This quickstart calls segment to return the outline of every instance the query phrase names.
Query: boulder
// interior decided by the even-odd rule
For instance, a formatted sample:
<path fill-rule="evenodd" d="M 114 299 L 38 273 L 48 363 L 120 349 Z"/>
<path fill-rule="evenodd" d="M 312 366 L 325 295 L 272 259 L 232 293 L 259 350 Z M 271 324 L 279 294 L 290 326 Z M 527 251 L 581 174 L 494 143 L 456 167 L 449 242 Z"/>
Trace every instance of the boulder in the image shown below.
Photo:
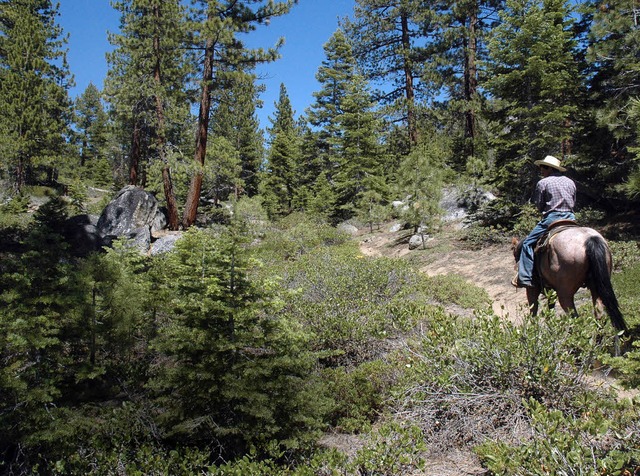
<path fill-rule="evenodd" d="M 176 232 L 161 236 L 151 243 L 151 246 L 149 252 L 151 255 L 155 255 L 171 251 L 175 247 L 175 243 L 181 238 L 183 232 Z"/>
<path fill-rule="evenodd" d="M 70 217 L 64 222 L 64 236 L 71 249 L 72 254 L 76 256 L 85 256 L 92 252 L 99 250 L 102 245 L 102 237 L 96 226 L 98 220 L 98 216 L 83 214 Z"/>
<path fill-rule="evenodd" d="M 409 249 L 412 250 L 419 248 L 424 248 L 428 242 L 433 240 L 433 238 L 426 234 L 413 234 L 409 241 Z"/>
<path fill-rule="evenodd" d="M 339 231 L 343 232 L 352 236 L 356 235 L 358 231 L 357 227 L 351 224 L 345 222 L 338 225 L 337 228 Z"/>
<path fill-rule="evenodd" d="M 140 188 L 131 185 L 122 189 L 110 203 L 105 208 L 100 216 L 96 226 L 99 233 L 103 236 L 114 236 L 118 237 L 130 234 L 141 228 L 151 229 L 155 222 L 156 226 L 160 226 L 162 220 L 158 218 L 159 209 L 158 201 L 151 193 L 147 192 Z"/>

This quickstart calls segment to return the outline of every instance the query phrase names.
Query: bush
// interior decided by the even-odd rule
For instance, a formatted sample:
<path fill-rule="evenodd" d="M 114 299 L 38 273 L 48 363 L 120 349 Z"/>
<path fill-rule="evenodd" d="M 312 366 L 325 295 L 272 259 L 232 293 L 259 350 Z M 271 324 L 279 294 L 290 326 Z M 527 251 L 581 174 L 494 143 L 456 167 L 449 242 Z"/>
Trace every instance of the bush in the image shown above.
<path fill-rule="evenodd" d="M 370 430 L 372 424 L 380 414 L 390 390 L 395 382 L 397 371 L 396 365 L 380 360 L 367 362 L 353 369 L 344 368 L 326 369 L 322 372 L 323 380 L 328 387 L 328 391 L 335 401 L 335 405 L 330 417 L 332 426 L 343 432 L 352 433 L 357 433 Z"/>
<path fill-rule="evenodd" d="M 266 234 L 257 250 L 258 255 L 265 261 L 280 266 L 286 266 L 287 262 L 295 260 L 319 247 L 341 244 L 349 241 L 350 237 L 323 221 L 314 220 L 303 214 L 294 213 L 277 222 Z"/>
<path fill-rule="evenodd" d="M 601 348 L 598 343 L 598 329 L 592 317 L 582 316 L 569 320 L 564 316 L 550 312 L 537 317 L 529 316 L 518 326 L 493 315 L 480 315 L 472 321 L 445 315 L 433 315 L 419 339 L 411 345 L 406 357 L 407 362 L 403 398 L 396 401 L 401 419 L 419 423 L 433 451 L 444 451 L 456 446 L 474 445 L 482 442 L 485 435 L 512 442 L 526 436 L 528 416 L 523 401 L 534 399 L 549 408 L 559 409 L 567 414 L 579 415 L 581 411 L 580 397 L 588 393 L 580 381 Z"/>
<path fill-rule="evenodd" d="M 317 336 L 315 340 L 318 350 L 328 351 L 333 357 L 333 364 L 355 365 L 375 358 L 385 351 L 386 346 L 379 341 L 409 330 L 428 313 L 428 309 L 434 306 L 429 301 L 430 297 L 422 292 L 427 286 L 422 282 L 429 279 L 404 263 L 389 259 L 370 259 L 358 254 L 350 245 L 328 249 L 318 249 L 305 255 L 283 271 L 285 285 L 293 290 L 297 290 L 289 300 L 285 309 L 296 321 L 301 322 Z"/>
<path fill-rule="evenodd" d="M 554 475 L 591 475 L 612 476 L 637 474 L 640 463 L 640 440 L 638 436 L 638 423 L 627 419 L 623 421 L 615 421 L 597 405 L 587 405 L 580 416 L 567 415 L 557 410 L 550 410 L 535 400 L 528 400 L 525 406 L 531 420 L 532 437 L 524 443 L 514 446 L 499 442 L 487 442 L 476 450 L 487 468 L 495 475 L 541 476 Z"/>

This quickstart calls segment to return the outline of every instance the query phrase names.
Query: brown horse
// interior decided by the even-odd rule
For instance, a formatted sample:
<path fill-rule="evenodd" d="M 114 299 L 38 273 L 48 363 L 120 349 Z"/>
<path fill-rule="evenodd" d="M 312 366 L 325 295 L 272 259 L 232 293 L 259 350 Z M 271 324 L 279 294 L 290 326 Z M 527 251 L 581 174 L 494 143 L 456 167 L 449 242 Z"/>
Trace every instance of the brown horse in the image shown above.
<path fill-rule="evenodd" d="M 536 314 L 538 310 L 538 297 L 544 289 L 554 289 L 559 303 L 566 314 L 576 313 L 574 296 L 581 287 L 590 289 L 596 318 L 601 318 L 605 308 L 615 329 L 619 331 L 627 331 L 627 326 L 619 308 L 618 302 L 613 290 L 610 278 L 612 270 L 612 258 L 610 250 L 604 238 L 595 230 L 587 227 L 572 226 L 560 229 L 549 238 L 547 245 L 539 248 L 535 255 L 535 286 L 527 288 L 527 299 L 532 313 Z M 514 256 L 518 261 L 523 243 L 513 238 Z"/>

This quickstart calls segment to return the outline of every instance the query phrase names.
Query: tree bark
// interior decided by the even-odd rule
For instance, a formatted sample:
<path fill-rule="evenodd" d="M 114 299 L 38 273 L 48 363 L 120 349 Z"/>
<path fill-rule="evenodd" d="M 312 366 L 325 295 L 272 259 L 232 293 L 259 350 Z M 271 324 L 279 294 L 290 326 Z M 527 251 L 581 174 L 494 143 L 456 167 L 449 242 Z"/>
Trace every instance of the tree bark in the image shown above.
<path fill-rule="evenodd" d="M 476 7 L 472 12 L 469 18 L 469 23 L 465 59 L 464 90 L 465 100 L 467 107 L 465 114 L 465 147 L 467 156 L 471 157 L 475 155 L 476 119 L 474 107 L 472 103 L 477 93 L 477 43 L 476 32 L 478 20 L 478 13 Z"/>
<path fill-rule="evenodd" d="M 129 166 L 129 183 L 132 185 L 138 185 L 138 180 L 139 164 L 141 152 L 141 132 L 139 122 L 134 116 L 134 119 L 130 154 Z"/>
<path fill-rule="evenodd" d="M 186 229 L 195 223 L 198 205 L 201 193 L 203 174 L 200 167 L 204 165 L 205 160 L 210 112 L 211 96 L 210 92 L 213 75 L 214 40 L 209 38 L 206 42 L 200 105 L 199 107 L 198 126 L 196 140 L 196 146 L 194 158 L 197 166 L 197 170 L 191 181 L 185 206 L 182 223 L 184 229 Z"/>
<path fill-rule="evenodd" d="M 403 12 L 401 15 L 402 41 L 404 60 L 405 88 L 405 95 L 407 102 L 407 124 L 409 136 L 410 147 L 416 146 L 418 140 L 418 134 L 415 113 L 415 93 L 413 81 L 412 67 L 410 59 L 408 56 L 411 50 L 410 37 L 407 14 Z"/>
<path fill-rule="evenodd" d="M 157 125 L 157 143 L 158 155 L 163 165 L 162 173 L 164 193 L 167 204 L 168 216 L 168 228 L 171 230 L 177 230 L 179 226 L 178 209 L 171 176 L 170 169 L 166 156 L 166 137 L 164 107 L 161 96 L 159 92 L 162 84 L 160 57 L 160 41 L 159 32 L 155 33 L 153 42 L 154 46 L 155 61 L 154 70 L 154 80 L 157 88 L 155 96 Z M 157 3 L 154 7 L 154 14 L 158 25 L 160 20 L 161 12 Z"/>

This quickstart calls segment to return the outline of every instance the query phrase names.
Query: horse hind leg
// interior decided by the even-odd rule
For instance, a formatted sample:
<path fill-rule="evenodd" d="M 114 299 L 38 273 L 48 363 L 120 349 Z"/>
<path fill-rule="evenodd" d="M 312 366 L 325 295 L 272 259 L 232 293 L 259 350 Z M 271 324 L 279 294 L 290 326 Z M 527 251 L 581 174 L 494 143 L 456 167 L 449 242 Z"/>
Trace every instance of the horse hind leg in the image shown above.
<path fill-rule="evenodd" d="M 564 312 L 568 315 L 574 316 L 578 314 L 575 306 L 574 297 L 573 293 L 562 293 L 557 291 L 558 301 Z"/>
<path fill-rule="evenodd" d="M 526 290 L 527 300 L 529 308 L 530 315 L 536 316 L 538 312 L 539 303 L 538 299 L 541 291 L 538 287 L 534 286 L 535 287 L 527 287 Z"/>
<path fill-rule="evenodd" d="M 600 296 L 593 290 L 591 290 L 592 301 L 594 312 L 594 316 L 597 321 L 601 321 L 604 316 L 604 305 L 602 300 Z"/>

